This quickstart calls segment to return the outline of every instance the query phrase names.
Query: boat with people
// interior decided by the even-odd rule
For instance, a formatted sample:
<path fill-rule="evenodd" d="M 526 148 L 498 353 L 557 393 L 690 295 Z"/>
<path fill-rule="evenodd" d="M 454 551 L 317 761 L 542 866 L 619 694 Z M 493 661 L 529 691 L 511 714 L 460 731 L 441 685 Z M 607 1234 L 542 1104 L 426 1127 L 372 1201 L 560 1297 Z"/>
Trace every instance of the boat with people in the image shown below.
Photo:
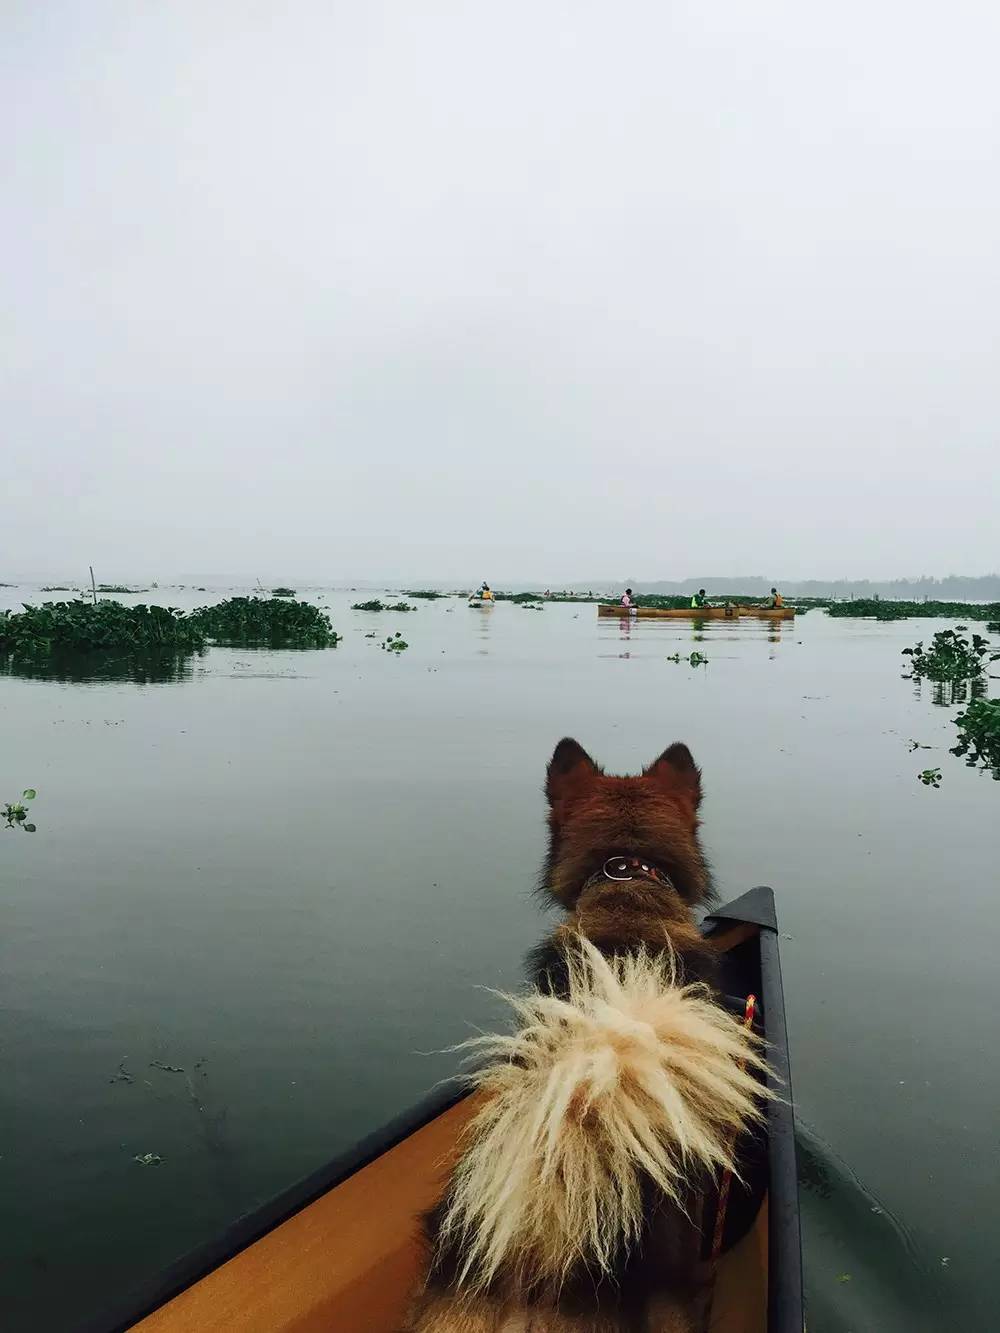
<path fill-rule="evenodd" d="M 214 1239 L 172 1265 L 80 1333 L 232 1333 L 396 1333 L 423 1263 L 418 1218 L 437 1198 L 464 1131 L 485 1096 L 453 1082 L 438 1089 L 420 1103 L 258 1209 L 236 1220 Z M 706 917 L 699 929 L 721 956 L 721 993 L 734 1013 L 752 1009 L 767 1049 L 768 1079 L 780 1094 L 766 1103 L 764 1124 L 740 1160 L 740 1176 L 719 1189 L 713 1216 L 704 1222 L 709 1257 L 701 1265 L 711 1333 L 803 1333 L 803 1311 L 800 1224 L 790 1075 L 774 901 L 771 889 L 758 886 Z"/>
<path fill-rule="evenodd" d="M 774 620 L 790 620 L 795 618 L 795 608 L 786 606 L 774 607 L 743 605 L 673 607 L 669 608 L 599 603 L 598 608 L 598 617 L 627 617 L 649 619 L 729 619 L 745 617 L 753 617 Z"/>
<path fill-rule="evenodd" d="M 495 601 L 495 596 L 489 585 L 484 581 L 479 590 L 470 597 L 468 604 L 470 608 L 481 608 L 485 606 L 492 606 Z"/>

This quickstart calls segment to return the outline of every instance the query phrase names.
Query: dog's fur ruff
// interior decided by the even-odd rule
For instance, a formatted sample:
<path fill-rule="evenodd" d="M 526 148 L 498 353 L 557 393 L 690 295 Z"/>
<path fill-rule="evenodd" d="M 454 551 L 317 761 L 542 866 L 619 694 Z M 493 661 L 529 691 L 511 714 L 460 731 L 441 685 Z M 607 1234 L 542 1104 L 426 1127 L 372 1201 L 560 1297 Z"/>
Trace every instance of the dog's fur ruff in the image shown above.
<path fill-rule="evenodd" d="M 472 1080 L 488 1097 L 467 1131 L 467 1142 L 441 1203 L 427 1221 L 431 1254 L 426 1285 L 406 1326 L 414 1333 L 683 1333 L 692 1328 L 700 1195 L 722 1169 L 735 1169 L 732 1146 L 738 1133 L 760 1120 L 758 1077 L 764 1066 L 753 1037 L 715 1001 L 709 985 L 713 955 L 694 925 L 690 908 L 709 894 L 708 873 L 696 837 L 700 776 L 685 746 L 673 746 L 638 778 L 607 778 L 575 742 L 562 741 L 548 768 L 551 843 L 543 887 L 570 911 L 568 919 L 534 955 L 535 991 L 509 1000 L 519 1021 L 513 1034 L 480 1037 L 468 1044 L 482 1063 Z M 670 875 L 677 891 L 645 879 L 617 883 L 594 876 L 609 856 L 623 853 L 646 857 Z"/>

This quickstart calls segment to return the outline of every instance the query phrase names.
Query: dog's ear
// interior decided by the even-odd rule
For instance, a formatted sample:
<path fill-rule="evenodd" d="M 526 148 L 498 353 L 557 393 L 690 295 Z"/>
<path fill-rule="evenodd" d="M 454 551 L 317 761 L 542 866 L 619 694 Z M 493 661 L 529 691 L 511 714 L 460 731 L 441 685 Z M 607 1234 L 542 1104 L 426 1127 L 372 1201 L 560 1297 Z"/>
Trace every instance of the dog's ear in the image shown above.
<path fill-rule="evenodd" d="M 690 803 L 692 810 L 697 810 L 702 798 L 701 774 L 687 746 L 680 742 L 670 745 L 644 772 L 643 777 L 658 787 L 665 795 L 686 800 Z"/>
<path fill-rule="evenodd" d="M 572 738 L 564 738 L 557 745 L 547 768 L 546 793 L 550 806 L 565 806 L 578 799 L 589 791 L 600 771 L 586 751 Z"/>

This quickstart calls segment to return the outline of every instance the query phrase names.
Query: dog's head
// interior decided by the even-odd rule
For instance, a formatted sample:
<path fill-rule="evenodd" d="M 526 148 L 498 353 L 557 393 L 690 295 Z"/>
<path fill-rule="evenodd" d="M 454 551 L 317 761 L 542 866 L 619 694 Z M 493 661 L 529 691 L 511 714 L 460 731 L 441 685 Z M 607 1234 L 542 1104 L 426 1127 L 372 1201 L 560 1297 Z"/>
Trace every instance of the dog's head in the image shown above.
<path fill-rule="evenodd" d="M 694 906 L 710 895 L 710 876 L 697 836 L 702 777 L 686 745 L 675 742 L 638 776 L 619 777 L 606 775 L 574 739 L 560 740 L 548 765 L 546 789 L 549 805 L 550 845 L 541 888 L 572 908 L 586 880 L 599 872 L 609 857 L 633 854 L 667 872 L 684 901 Z"/>

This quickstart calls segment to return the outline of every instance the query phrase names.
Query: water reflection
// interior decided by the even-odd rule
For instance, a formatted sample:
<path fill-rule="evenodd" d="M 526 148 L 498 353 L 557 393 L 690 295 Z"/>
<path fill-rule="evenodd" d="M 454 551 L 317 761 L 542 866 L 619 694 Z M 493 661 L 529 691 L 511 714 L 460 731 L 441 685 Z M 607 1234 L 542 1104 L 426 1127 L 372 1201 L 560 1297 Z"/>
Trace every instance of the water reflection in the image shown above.
<path fill-rule="evenodd" d="M 914 693 L 917 700 L 923 697 L 922 690 L 925 685 L 929 687 L 931 703 L 936 706 L 949 707 L 983 698 L 987 695 L 988 684 L 985 679 L 942 681 L 924 681 L 919 678 L 912 678 L 914 682 Z"/>
<path fill-rule="evenodd" d="M 940 1322 L 946 1294 L 938 1273 L 922 1252 L 909 1228 L 870 1190 L 814 1129 L 797 1119 L 795 1133 L 802 1219 L 807 1243 L 804 1256 L 807 1294 L 810 1305 L 810 1327 L 822 1311 L 824 1328 L 866 1328 L 920 1330 L 946 1327 Z M 841 1274 L 846 1269 L 864 1293 L 863 1297 L 845 1287 Z"/>
<path fill-rule="evenodd" d="M 192 679 L 194 663 L 204 658 L 206 650 L 197 652 L 124 655 L 89 652 L 30 656 L 0 656 L 0 675 L 32 680 L 80 684 L 125 681 L 140 684 L 178 683 Z"/>
<path fill-rule="evenodd" d="M 492 600 L 476 605 L 469 603 L 470 608 L 478 613 L 480 620 L 476 627 L 478 638 L 484 641 L 484 646 L 477 649 L 477 655 L 489 655 L 489 647 L 487 646 L 490 636 L 492 614 L 495 604 Z"/>

